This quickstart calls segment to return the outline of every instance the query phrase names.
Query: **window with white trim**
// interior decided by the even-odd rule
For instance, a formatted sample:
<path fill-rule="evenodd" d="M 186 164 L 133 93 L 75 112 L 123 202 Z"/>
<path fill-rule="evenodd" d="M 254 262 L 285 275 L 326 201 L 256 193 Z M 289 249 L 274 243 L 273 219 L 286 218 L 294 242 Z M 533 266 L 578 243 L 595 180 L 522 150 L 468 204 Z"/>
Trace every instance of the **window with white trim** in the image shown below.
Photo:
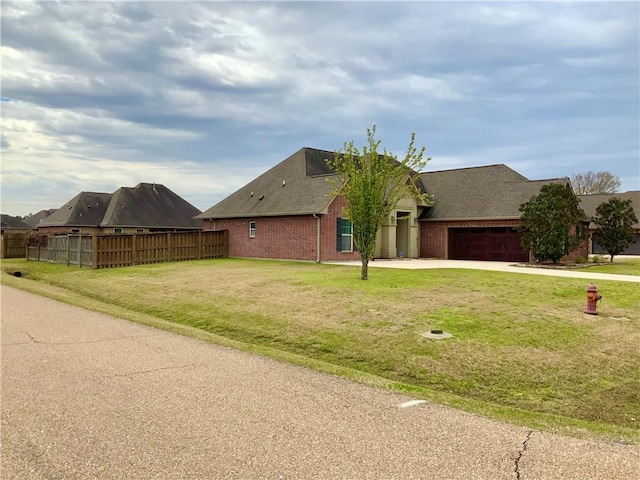
<path fill-rule="evenodd" d="M 256 221 L 249 221 L 249 237 L 251 238 L 255 238 L 256 236 Z"/>
<path fill-rule="evenodd" d="M 352 252 L 357 249 L 355 249 L 353 234 L 352 224 L 350 220 L 343 218 L 337 218 L 337 251 L 344 252 Z"/>

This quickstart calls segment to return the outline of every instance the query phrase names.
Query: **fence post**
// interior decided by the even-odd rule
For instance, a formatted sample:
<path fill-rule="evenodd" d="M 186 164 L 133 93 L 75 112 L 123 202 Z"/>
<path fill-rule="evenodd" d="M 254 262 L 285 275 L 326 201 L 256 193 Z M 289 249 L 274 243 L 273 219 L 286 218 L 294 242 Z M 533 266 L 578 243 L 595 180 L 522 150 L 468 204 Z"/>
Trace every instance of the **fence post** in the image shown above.
<path fill-rule="evenodd" d="M 4 259 L 7 255 L 7 243 L 8 243 L 5 238 L 5 235 L 1 235 L 0 237 L 1 247 L 0 258 Z"/>
<path fill-rule="evenodd" d="M 98 237 L 95 233 L 92 237 L 92 268 L 97 270 L 98 266 Z"/>
<path fill-rule="evenodd" d="M 70 251 L 71 239 L 71 235 L 67 235 L 66 240 L 67 238 L 66 247 L 66 265 L 67 267 L 70 263 Z"/>
<path fill-rule="evenodd" d="M 173 259 L 172 237 L 172 236 L 171 232 L 167 232 L 167 257 L 168 255 L 167 261 L 172 261 Z"/>
<path fill-rule="evenodd" d="M 136 265 L 137 251 L 137 236 L 134 232 L 132 235 L 131 257 L 131 266 Z"/>
<path fill-rule="evenodd" d="M 202 248 L 203 250 L 202 243 L 202 231 L 198 231 L 197 244 L 197 258 L 199 261 L 202 257 Z"/>
<path fill-rule="evenodd" d="M 82 265 L 82 236 L 83 235 L 79 234 L 78 239 L 79 244 L 78 247 L 78 264 L 81 269 Z"/>

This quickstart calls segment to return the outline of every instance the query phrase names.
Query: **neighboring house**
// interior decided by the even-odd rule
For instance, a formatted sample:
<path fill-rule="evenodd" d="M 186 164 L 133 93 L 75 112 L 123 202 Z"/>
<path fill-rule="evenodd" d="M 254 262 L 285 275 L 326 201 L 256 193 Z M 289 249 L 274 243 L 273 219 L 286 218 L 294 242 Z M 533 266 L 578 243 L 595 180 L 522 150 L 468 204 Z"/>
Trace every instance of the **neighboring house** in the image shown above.
<path fill-rule="evenodd" d="M 581 201 L 580 205 L 585 212 L 587 219 L 591 220 L 595 217 L 597 208 L 600 204 L 605 202 L 614 197 L 620 198 L 622 200 L 631 200 L 636 217 L 640 220 L 640 190 L 621 193 L 609 194 L 578 195 L 578 197 Z M 635 232 L 635 243 L 631 244 L 621 255 L 640 255 L 640 223 L 636 223 L 632 226 Z M 589 225 L 589 253 L 606 254 L 603 248 L 598 244 L 594 237 L 594 234 L 597 227 L 592 221 Z"/>
<path fill-rule="evenodd" d="M 20 217 L 16 217 L 5 214 L 0 214 L 0 233 L 28 233 L 32 231 L 32 227 L 23 221 Z"/>
<path fill-rule="evenodd" d="M 38 231 L 44 233 L 85 233 L 89 234 L 108 233 L 112 234 L 127 233 L 146 233 L 150 232 L 202 230 L 202 222 L 193 218 L 201 211 L 163 185 L 146 183 L 141 183 L 134 187 L 122 187 L 112 194 L 91 192 L 81 192 L 44 220 L 38 224 Z"/>
<path fill-rule="evenodd" d="M 48 209 L 46 210 L 41 210 L 38 212 L 27 217 L 23 220 L 26 224 L 30 225 L 32 228 L 36 228 L 40 222 L 44 220 L 56 211 L 56 209 Z"/>
<path fill-rule="evenodd" d="M 421 257 L 516 261 L 529 261 L 529 254 L 520 247 L 520 236 L 513 228 L 519 224 L 520 205 L 539 193 L 542 185 L 553 182 L 569 184 L 568 178 L 532 181 L 503 165 L 421 173 L 418 188 L 434 196 L 435 206 L 429 207 L 419 199 L 407 198 L 398 203 L 379 232 L 374 258 Z M 344 215 L 345 200 L 341 197 L 333 198 L 330 193 L 334 188 L 327 180 L 335 177 L 324 160 L 333 158 L 333 152 L 308 148 L 303 148 L 220 202 L 196 217 L 204 221 L 203 230 L 229 230 L 229 256 L 326 261 L 360 259 L 353 241 L 351 225 Z"/>

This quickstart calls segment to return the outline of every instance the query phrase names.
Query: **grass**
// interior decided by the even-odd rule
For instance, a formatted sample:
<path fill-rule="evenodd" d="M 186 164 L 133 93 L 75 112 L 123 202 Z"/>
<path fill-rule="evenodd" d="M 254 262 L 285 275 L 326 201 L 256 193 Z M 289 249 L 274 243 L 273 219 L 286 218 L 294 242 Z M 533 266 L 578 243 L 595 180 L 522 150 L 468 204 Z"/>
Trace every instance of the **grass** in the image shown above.
<path fill-rule="evenodd" d="M 174 263 L 103 270 L 88 270 L 20 260 L 3 261 L 4 272 L 21 271 L 25 279 L 2 274 L 3 283 L 176 332 L 256 352 L 303 365 L 515 423 L 572 434 L 596 435 L 640 443 L 640 297 L 637 284 L 599 280 L 597 284 L 603 299 L 597 317 L 584 314 L 585 280 L 498 272 L 466 270 L 413 270 L 373 269 L 367 282 L 359 281 L 359 268 L 291 262 L 222 259 L 211 261 Z M 421 334 L 435 328 L 454 334 L 453 339 L 438 341 L 425 339 Z"/>
<path fill-rule="evenodd" d="M 601 257 L 602 262 L 595 265 L 589 264 L 588 271 L 591 272 L 595 272 L 630 275 L 640 275 L 640 259 L 626 259 L 623 257 L 614 257 L 614 263 L 609 263 L 609 256 L 605 257 Z"/>

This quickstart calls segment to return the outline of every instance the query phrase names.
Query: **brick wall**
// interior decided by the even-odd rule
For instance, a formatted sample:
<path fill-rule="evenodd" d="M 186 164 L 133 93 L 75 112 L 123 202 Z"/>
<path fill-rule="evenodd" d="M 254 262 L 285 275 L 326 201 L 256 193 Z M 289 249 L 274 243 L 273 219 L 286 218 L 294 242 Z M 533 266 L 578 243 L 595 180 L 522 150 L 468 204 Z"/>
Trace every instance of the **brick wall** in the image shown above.
<path fill-rule="evenodd" d="M 519 220 L 515 219 L 513 220 L 491 220 L 469 221 L 428 222 L 426 221 L 420 222 L 420 257 L 425 258 L 431 258 L 448 259 L 447 245 L 448 241 L 448 228 L 463 228 L 476 227 L 480 228 L 493 227 L 511 227 L 519 225 Z"/>
<path fill-rule="evenodd" d="M 226 219 L 204 220 L 203 230 L 228 230 L 229 252 L 229 257 L 265 258 L 317 261 L 317 219 L 311 215 L 301 215 L 299 216 L 265 217 L 253 217 Z M 328 214 L 320 216 L 320 261 L 347 260 L 360 260 L 358 252 L 338 252 L 336 246 L 336 220 L 341 214 L 344 203 L 343 199 L 337 199 L 330 204 Z M 249 224 L 252 220 L 256 222 L 256 229 L 255 238 L 249 238 Z"/>
<path fill-rule="evenodd" d="M 448 259 L 447 245 L 448 239 L 448 228 L 491 227 L 513 227 L 520 224 L 519 220 L 516 219 L 512 220 L 461 221 L 437 222 L 420 222 L 420 257 L 425 258 L 431 258 Z M 579 256 L 587 260 L 589 249 L 589 238 L 587 236 L 576 250 L 567 255 L 561 259 L 562 262 L 569 261 L 573 261 Z M 529 261 L 535 261 L 532 256 Z"/>

